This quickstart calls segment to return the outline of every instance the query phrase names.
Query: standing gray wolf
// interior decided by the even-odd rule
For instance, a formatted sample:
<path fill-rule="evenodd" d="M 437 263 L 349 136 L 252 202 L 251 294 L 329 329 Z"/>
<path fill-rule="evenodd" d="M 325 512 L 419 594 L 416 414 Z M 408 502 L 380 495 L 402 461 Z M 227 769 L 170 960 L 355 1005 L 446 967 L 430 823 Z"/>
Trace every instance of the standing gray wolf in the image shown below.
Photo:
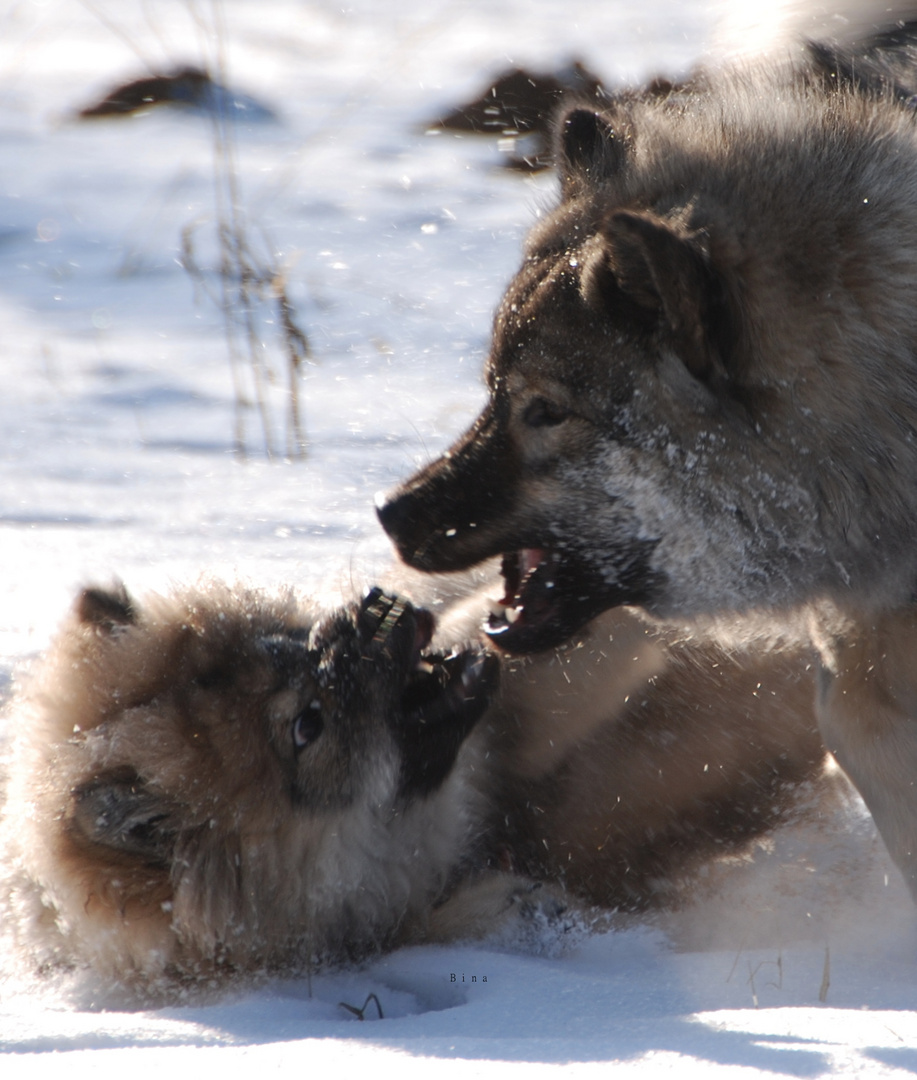
<path fill-rule="evenodd" d="M 405 944 L 567 925 L 562 910 L 578 901 L 639 911 L 685 898 L 694 870 L 803 812 L 799 791 L 818 787 L 824 751 L 811 714 L 811 682 L 796 646 L 750 652 L 662 634 L 629 612 L 614 612 L 595 623 L 596 637 L 570 652 L 502 664 L 476 646 L 439 655 L 430 613 L 374 588 L 363 601 L 321 616 L 301 601 L 211 584 L 137 604 L 122 590 L 85 589 L 50 651 L 8 710 L 15 740 L 2 819 L 4 853 L 0 911 L 19 953 L 40 970 L 87 966 L 146 1000 L 263 972 L 295 972 Z M 461 610 L 443 622 L 439 639 L 461 634 Z"/>
<path fill-rule="evenodd" d="M 557 121 L 560 203 L 531 230 L 522 264 L 497 311 L 486 372 L 489 400 L 475 424 L 454 446 L 379 505 L 379 516 L 405 562 L 422 571 L 455 571 L 501 554 L 505 595 L 488 633 L 514 655 L 551 649 L 615 604 L 639 604 L 658 619 L 729 621 L 764 612 L 778 623 L 792 611 L 806 611 L 821 658 L 817 708 L 823 738 L 864 797 L 893 857 L 917 897 L 917 543 L 917 121 L 901 55 L 913 62 L 913 26 L 869 42 L 861 63 L 841 50 L 812 49 L 804 63 L 710 73 L 671 94 L 625 94 L 602 109 L 575 107 Z"/>

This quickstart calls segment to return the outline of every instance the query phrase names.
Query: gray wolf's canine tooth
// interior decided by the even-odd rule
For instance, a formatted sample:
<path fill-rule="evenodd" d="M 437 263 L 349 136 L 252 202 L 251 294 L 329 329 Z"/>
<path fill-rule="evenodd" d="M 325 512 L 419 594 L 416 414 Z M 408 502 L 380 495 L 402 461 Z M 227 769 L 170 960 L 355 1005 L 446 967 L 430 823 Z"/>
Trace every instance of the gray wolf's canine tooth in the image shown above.
<path fill-rule="evenodd" d="M 912 891 L 917 895 L 917 443 L 917 136 L 912 23 L 866 42 L 860 55 L 813 47 L 803 63 L 770 63 L 710 74 L 669 94 L 625 94 L 602 109 L 573 107 L 557 123 L 561 202 L 531 230 L 521 267 L 497 310 L 486 374 L 490 400 L 472 428 L 442 457 L 411 478 L 379 508 L 380 518 L 407 564 L 425 571 L 453 571 L 502 554 L 508 618 L 491 621 L 492 638 L 511 654 L 551 649 L 615 604 L 641 604 L 651 615 L 680 620 L 808 612 L 821 659 L 817 709 L 824 739 L 863 796 Z"/>

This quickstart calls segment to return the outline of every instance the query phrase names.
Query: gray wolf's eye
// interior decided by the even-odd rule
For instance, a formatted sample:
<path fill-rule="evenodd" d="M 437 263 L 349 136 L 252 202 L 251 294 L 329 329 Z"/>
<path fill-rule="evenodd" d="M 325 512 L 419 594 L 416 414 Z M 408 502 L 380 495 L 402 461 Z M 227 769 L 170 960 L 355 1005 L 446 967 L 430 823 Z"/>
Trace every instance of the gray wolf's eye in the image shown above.
<path fill-rule="evenodd" d="M 306 708 L 292 720 L 292 733 L 294 748 L 297 753 L 313 742 L 321 735 L 324 725 L 320 703 L 314 699 Z"/>
<path fill-rule="evenodd" d="M 569 413 L 559 405 L 540 397 L 535 397 L 524 410 L 523 419 L 525 424 L 530 427 L 542 427 L 555 426 L 561 423 L 569 417 Z"/>

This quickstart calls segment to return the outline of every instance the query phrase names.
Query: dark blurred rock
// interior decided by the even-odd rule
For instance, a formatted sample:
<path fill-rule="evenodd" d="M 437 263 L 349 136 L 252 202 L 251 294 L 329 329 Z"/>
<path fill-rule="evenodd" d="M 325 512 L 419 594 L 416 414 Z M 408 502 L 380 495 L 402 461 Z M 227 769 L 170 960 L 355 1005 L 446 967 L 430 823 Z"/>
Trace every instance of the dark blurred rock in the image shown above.
<path fill-rule="evenodd" d="M 521 136 L 530 136 L 518 146 L 524 148 L 521 154 L 513 150 L 506 162 L 509 166 L 529 170 L 548 167 L 550 163 L 548 134 L 553 116 L 562 105 L 570 101 L 603 100 L 604 93 L 600 79 L 577 60 L 556 73 L 536 73 L 523 68 L 513 68 L 503 73 L 478 97 L 428 124 L 429 128 L 515 139 Z"/>
<path fill-rule="evenodd" d="M 192 66 L 184 66 L 170 73 L 152 75 L 123 84 L 110 91 L 102 100 L 79 110 L 77 115 L 83 119 L 90 119 L 129 115 L 161 104 L 176 105 L 204 112 L 223 112 L 258 121 L 276 119 L 272 110 L 251 98 L 231 91 L 213 80 L 205 70 Z"/>

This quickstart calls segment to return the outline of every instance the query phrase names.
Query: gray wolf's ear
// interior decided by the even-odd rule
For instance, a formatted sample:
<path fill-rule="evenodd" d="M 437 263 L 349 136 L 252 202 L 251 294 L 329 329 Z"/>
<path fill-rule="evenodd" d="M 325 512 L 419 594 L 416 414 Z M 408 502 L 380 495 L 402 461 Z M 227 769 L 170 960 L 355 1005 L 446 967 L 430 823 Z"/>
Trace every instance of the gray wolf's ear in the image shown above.
<path fill-rule="evenodd" d="M 74 789 L 72 819 L 75 829 L 91 842 L 159 866 L 170 863 L 174 842 L 174 829 L 169 826 L 171 808 L 163 799 L 151 791 L 136 774 L 124 771 L 94 778 Z"/>
<path fill-rule="evenodd" d="M 607 256 L 618 287 L 646 312 L 655 312 L 671 333 L 676 351 L 690 372 L 701 380 L 708 377 L 718 363 L 722 363 L 728 320 L 723 290 L 709 263 L 702 240 L 698 235 L 679 231 L 670 223 L 647 213 L 619 211 L 610 216 L 602 229 L 608 246 Z"/>
<path fill-rule="evenodd" d="M 80 622 L 110 632 L 118 627 L 136 624 L 137 614 L 133 602 L 122 583 L 118 583 L 111 588 L 89 587 L 82 590 L 77 598 L 74 610 Z"/>
<path fill-rule="evenodd" d="M 558 129 L 558 146 L 555 154 L 561 181 L 563 199 L 569 198 L 585 186 L 594 185 L 620 172 L 626 165 L 631 155 L 632 146 L 625 123 L 612 120 L 608 115 L 587 108 L 577 107 L 562 117 Z"/>

